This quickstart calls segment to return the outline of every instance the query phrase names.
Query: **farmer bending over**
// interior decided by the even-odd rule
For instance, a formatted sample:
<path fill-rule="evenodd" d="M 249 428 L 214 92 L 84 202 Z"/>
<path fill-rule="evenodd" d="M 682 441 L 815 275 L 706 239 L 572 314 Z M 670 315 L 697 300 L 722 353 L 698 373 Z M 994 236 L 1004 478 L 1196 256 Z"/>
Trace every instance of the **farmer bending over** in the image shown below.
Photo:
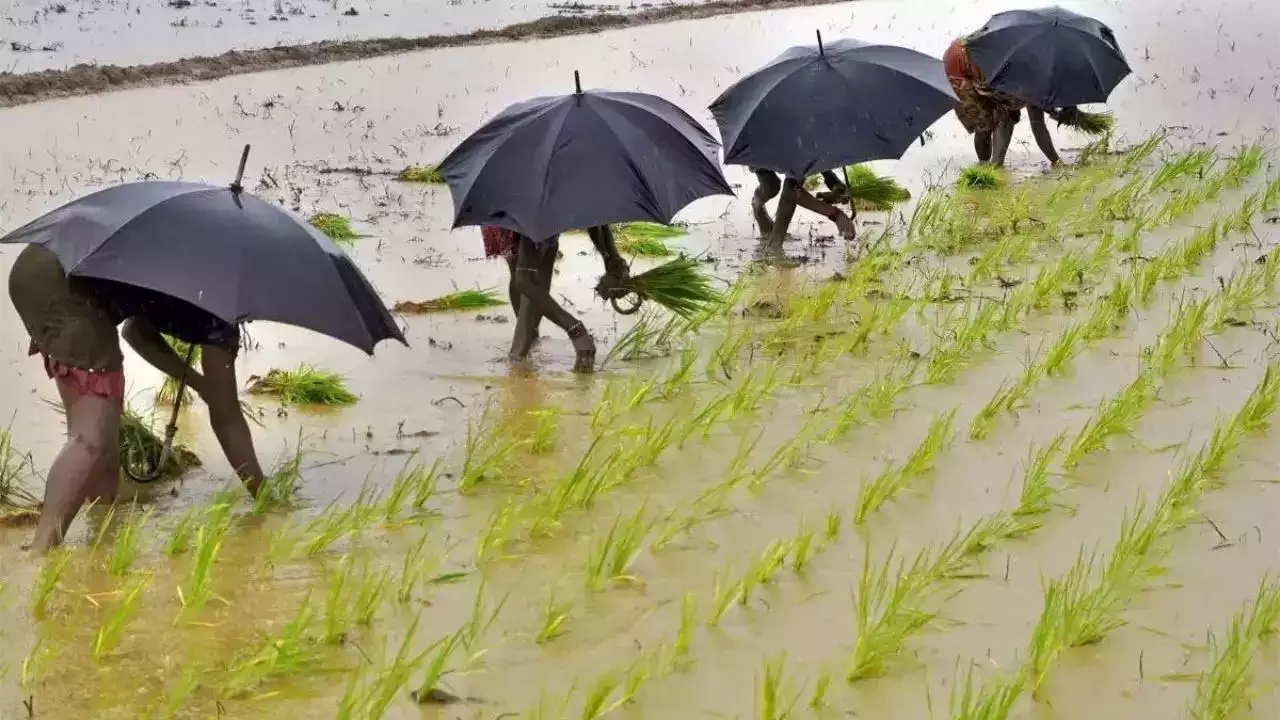
<path fill-rule="evenodd" d="M 517 320 L 509 356 L 514 361 L 524 361 L 539 337 L 539 326 L 544 316 L 567 333 L 576 353 L 575 372 L 593 372 L 596 349 L 594 340 L 581 321 L 568 312 L 555 301 L 550 291 L 559 245 L 559 235 L 540 242 L 505 228 L 483 226 L 482 231 L 486 257 L 500 256 L 506 259 L 510 271 L 509 298 Z M 618 252 L 611 226 L 590 227 L 587 232 L 594 246 L 604 259 L 605 273 L 616 281 L 629 277 L 629 266 Z"/>
<path fill-rule="evenodd" d="M 1019 122 L 1022 108 L 1027 107 L 1032 133 L 1039 148 L 1053 166 L 1061 162 L 1045 122 L 1046 113 L 1061 123 L 1079 110 L 1072 108 L 1048 111 L 1030 106 L 1018 99 L 993 89 L 986 82 L 981 71 L 969 56 L 964 37 L 951 42 L 943 56 L 945 71 L 960 102 L 954 112 L 967 132 L 974 136 L 974 146 L 978 161 L 1003 167 L 1015 125 Z"/>
<path fill-rule="evenodd" d="M 804 187 L 804 181 L 791 178 L 781 181 L 777 173 L 762 168 L 751 168 L 757 177 L 758 185 L 753 195 L 752 206 L 758 228 L 770 247 L 780 249 L 784 240 L 796 207 L 803 207 L 832 221 L 846 240 L 856 239 L 856 228 L 853 221 L 857 214 L 852 208 L 848 216 L 832 203 L 848 198 L 847 189 L 834 172 L 826 171 L 821 174 L 828 191 L 816 197 Z M 775 218 L 771 219 L 763 205 L 781 192 Z"/>

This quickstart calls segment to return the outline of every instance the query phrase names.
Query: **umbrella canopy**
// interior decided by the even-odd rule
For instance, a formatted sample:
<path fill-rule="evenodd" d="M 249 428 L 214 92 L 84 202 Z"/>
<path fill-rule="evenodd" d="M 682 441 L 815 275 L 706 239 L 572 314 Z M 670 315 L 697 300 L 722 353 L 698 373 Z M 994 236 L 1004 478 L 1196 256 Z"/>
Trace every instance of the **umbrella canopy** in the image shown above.
<path fill-rule="evenodd" d="M 795 179 L 865 161 L 900 158 L 925 130 L 958 103 L 940 60 L 907 48 L 844 39 L 824 45 L 819 33 L 817 46 L 791 47 L 761 69 L 736 82 L 709 106 L 719 127 L 725 150 L 725 163 L 765 168 Z"/>
<path fill-rule="evenodd" d="M 629 221 L 671 222 L 677 212 L 696 199 L 719 194 L 734 194 L 717 163 L 718 142 L 687 113 L 660 97 L 637 92 L 581 91 L 580 84 L 575 94 L 531 99 L 508 107 L 466 139 L 438 166 L 452 193 L 455 214 L 454 226 L 483 225 L 502 227 L 541 241 L 568 230 Z"/>
<path fill-rule="evenodd" d="M 229 188 L 189 182 L 145 181 L 112 186 L 73 201 L 0 238 L 3 243 L 37 243 L 54 252 L 67 275 L 108 280 L 155 291 L 190 303 L 231 324 L 262 319 L 303 327 L 349 343 L 371 354 L 376 343 L 389 338 L 408 343 L 373 287 L 340 248 L 308 223 L 257 197 Z"/>
<path fill-rule="evenodd" d="M 1040 9 L 1010 11 L 993 15 L 987 24 L 965 40 L 970 57 L 983 73 L 990 86 L 1039 108 L 1046 109 L 1105 102 L 1112 91 L 1131 71 L 1111 29 L 1101 21 L 1054 6 Z"/>

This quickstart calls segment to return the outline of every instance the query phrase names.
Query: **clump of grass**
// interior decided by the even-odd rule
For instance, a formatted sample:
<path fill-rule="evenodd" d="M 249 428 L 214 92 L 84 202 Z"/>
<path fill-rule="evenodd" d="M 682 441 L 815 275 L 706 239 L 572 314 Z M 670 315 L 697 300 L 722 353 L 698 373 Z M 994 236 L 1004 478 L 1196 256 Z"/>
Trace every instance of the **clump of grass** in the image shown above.
<path fill-rule="evenodd" d="M 121 462 L 135 468 L 150 467 L 160 455 L 163 445 L 163 437 L 155 431 L 154 418 L 146 418 L 140 413 L 126 405 L 121 419 L 120 440 L 120 454 Z M 202 461 L 189 447 L 175 440 L 165 467 L 161 468 L 161 477 L 179 477 L 191 468 L 202 466 Z"/>
<path fill-rule="evenodd" d="M 403 301 L 396 304 L 393 309 L 399 313 L 409 315 L 458 310 L 467 310 L 504 305 L 503 301 L 496 290 L 492 288 L 460 290 L 436 298 L 424 301 Z"/>
<path fill-rule="evenodd" d="M 193 346 L 177 338 L 165 335 L 165 339 L 178 356 L 179 358 L 186 359 L 190 351 L 190 362 L 193 367 L 200 362 L 202 352 L 202 346 L 198 345 Z M 178 384 L 177 380 L 166 375 L 163 383 L 155 398 L 158 403 L 173 404 L 177 398 L 177 392 Z M 185 387 L 181 398 L 184 403 L 190 400 L 190 389 Z"/>
<path fill-rule="evenodd" d="M 328 212 L 317 212 L 310 217 L 309 223 L 328 237 L 336 242 L 349 245 L 361 236 L 352 229 L 348 218 L 339 214 Z"/>
<path fill-rule="evenodd" d="M 33 461 L 30 455 L 17 452 L 12 443 L 12 437 L 8 430 L 0 430 L 0 524 L 20 524 L 36 521 L 42 502 L 23 485 L 24 481 L 35 474 Z"/>
<path fill-rule="evenodd" d="M 1060 126 L 1066 126 L 1092 136 L 1104 136 L 1114 130 L 1115 124 L 1115 115 L 1110 111 L 1094 113 L 1073 109 L 1056 114 L 1055 118 Z"/>
<path fill-rule="evenodd" d="M 1006 177 L 1000 169 L 990 164 L 984 163 L 978 163 L 962 170 L 957 180 L 957 185 L 963 189 L 976 190 L 986 190 L 1002 188 L 1007 182 Z"/>
<path fill-rule="evenodd" d="M 1209 638 L 1213 657 L 1208 670 L 1199 677 L 1195 696 L 1189 708 L 1189 717 L 1193 720 L 1219 720 L 1240 716 L 1248 707 L 1254 690 L 1253 663 L 1260 653 L 1263 642 L 1275 634 L 1280 617 L 1280 588 L 1264 578 L 1249 609 L 1242 608 L 1233 616 L 1226 634 L 1221 638 Z"/>
<path fill-rule="evenodd" d="M 401 170 L 397 175 L 397 179 L 404 182 L 411 182 L 431 184 L 446 184 L 445 178 L 436 165 L 425 164 L 423 165 L 410 165 Z"/>
<path fill-rule="evenodd" d="M 698 261 L 686 256 L 682 256 L 638 275 L 631 276 L 619 282 L 607 275 L 602 277 L 596 288 L 597 294 L 605 298 L 612 297 L 620 291 L 657 303 L 682 318 L 689 319 L 708 307 L 721 302 L 722 296 L 711 287 L 711 277 L 702 270 Z"/>
<path fill-rule="evenodd" d="M 318 369 L 306 364 L 302 364 L 295 370 L 272 369 L 264 376 L 254 376 L 250 378 L 248 392 L 256 394 L 276 395 L 284 404 L 319 405 L 340 406 L 354 404 L 359 398 L 346 387 L 344 378 L 339 374 Z"/>
<path fill-rule="evenodd" d="M 851 202 L 855 210 L 872 212 L 890 210 L 894 205 L 911 199 L 911 193 L 890 177 L 877 175 L 868 165 L 860 164 L 845 168 L 845 180 Z"/>

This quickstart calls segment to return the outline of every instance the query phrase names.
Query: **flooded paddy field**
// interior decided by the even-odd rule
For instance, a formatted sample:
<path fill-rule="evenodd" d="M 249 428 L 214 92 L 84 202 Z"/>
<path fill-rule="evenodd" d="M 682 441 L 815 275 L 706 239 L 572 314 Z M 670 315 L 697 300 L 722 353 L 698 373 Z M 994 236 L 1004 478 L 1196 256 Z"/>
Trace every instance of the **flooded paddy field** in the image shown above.
<path fill-rule="evenodd" d="M 1070 165 L 1049 171 L 1019 128 L 1009 187 L 976 193 L 953 186 L 972 149 L 950 116 L 900 162 L 875 165 L 912 190 L 914 201 L 894 212 L 859 215 L 867 252 L 852 253 L 828 226 L 798 214 L 788 269 L 757 265 L 744 171 L 729 169 L 740 197 L 701 201 L 680 216 L 689 233 L 666 242 L 703 257 L 731 288 L 725 305 L 690 325 L 653 315 L 619 318 L 590 296 L 600 265 L 585 238 L 566 235 L 556 287 L 613 355 L 598 375 L 572 376 L 569 341 L 548 329 L 529 371 L 509 370 L 503 357 L 511 329 L 505 308 L 404 317 L 411 349 L 385 344 L 374 357 L 300 331 L 251 324 L 240 378 L 307 363 L 342 374 L 359 402 L 339 410 L 281 406 L 247 393 L 262 461 L 282 469 L 256 507 L 233 482 L 197 402 L 184 416 L 180 438 L 205 461 L 178 482 L 124 486 L 139 504 L 93 509 L 76 524 L 67 550 L 37 560 L 21 550 L 28 528 L 0 533 L 2 717 L 785 718 L 1274 718 L 1277 620 L 1274 413 L 1280 398 L 1275 313 L 1280 176 L 1269 131 L 1279 81 L 1262 34 L 1280 11 L 1255 4 L 1213 11 L 1145 2 L 1077 6 L 1114 26 L 1136 70 L 1112 101 L 1120 126 L 1108 147 L 1056 130 Z M 732 80 L 821 28 L 824 35 L 884 39 L 934 53 L 1005 4 L 859 3 L 709 19 L 531 43 L 464 47 L 34 104 L 2 111 L 0 226 L 9 228 L 103 184 L 150 177 L 229 181 L 246 142 L 254 192 L 306 215 L 328 211 L 350 218 L 353 256 L 390 303 L 505 285 L 502 263 L 483 261 L 478 230 L 450 231 L 448 190 L 395 179 L 406 165 L 434 163 L 487 116 L 528 95 L 568 91 L 576 68 L 587 86 L 658 91 L 709 124 L 705 106 Z M 5 478 L 47 468 L 62 439 L 51 390 L 12 312 L 0 314 L 1 414 L 13 418 Z M 149 413 L 161 378 L 130 356 L 131 407 Z"/>

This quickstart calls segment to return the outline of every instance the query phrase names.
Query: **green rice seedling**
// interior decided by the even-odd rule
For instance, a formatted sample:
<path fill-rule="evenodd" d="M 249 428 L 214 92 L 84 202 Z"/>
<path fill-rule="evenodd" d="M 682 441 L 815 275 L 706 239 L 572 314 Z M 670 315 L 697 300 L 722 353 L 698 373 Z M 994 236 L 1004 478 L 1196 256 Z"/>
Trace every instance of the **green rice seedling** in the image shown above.
<path fill-rule="evenodd" d="M 565 626 L 568 620 L 571 609 L 571 604 L 557 601 L 553 592 L 544 606 L 541 626 L 535 637 L 535 643 L 543 644 L 563 635 L 565 631 Z"/>
<path fill-rule="evenodd" d="M 493 511 L 485 528 L 476 544 L 475 555 L 475 563 L 482 564 L 491 560 L 502 558 L 504 551 L 515 532 L 517 519 L 517 506 L 514 501 L 508 500 Z"/>
<path fill-rule="evenodd" d="M 1066 126 L 1091 136 L 1104 136 L 1113 131 L 1115 126 L 1115 119 L 1114 114 L 1108 111 L 1095 113 L 1078 110 L 1071 112 L 1062 113 L 1056 118 L 1060 126 Z"/>
<path fill-rule="evenodd" d="M 872 212 L 890 210 L 896 205 L 911 199 L 911 193 L 892 178 L 878 175 L 868 165 L 859 164 L 844 168 L 844 174 L 849 196 L 855 210 Z"/>
<path fill-rule="evenodd" d="M 1074 469 L 1090 454 L 1104 450 L 1110 437 L 1129 436 L 1158 391 L 1157 376 L 1145 368 L 1134 380 L 1114 396 L 1103 403 L 1076 436 L 1063 459 L 1062 466 L 1068 470 Z"/>
<path fill-rule="evenodd" d="M 324 644 L 339 645 L 345 643 L 351 624 L 348 612 L 346 589 L 353 572 L 353 564 L 350 555 L 342 556 L 337 566 L 328 573 L 325 593 L 323 627 L 319 640 Z"/>
<path fill-rule="evenodd" d="M 630 568 L 641 551 L 644 541 L 654 524 L 644 516 L 648 508 L 643 504 L 633 515 L 618 514 L 605 537 L 591 548 L 588 555 L 586 571 L 589 587 L 599 590 L 607 584 L 624 583 L 639 584 L 641 580 L 630 573 Z"/>
<path fill-rule="evenodd" d="M 227 697 L 234 699 L 246 697 L 256 689 L 274 680 L 327 670 L 325 660 L 326 650 L 311 634 L 317 617 L 309 596 L 303 601 L 294 617 L 277 634 L 265 638 L 254 652 L 242 654 L 230 664 L 223 690 Z"/>
<path fill-rule="evenodd" d="M 158 702 L 152 714 L 148 716 L 150 720 L 173 720 L 181 716 L 180 712 L 187 707 L 190 699 L 200 685 L 201 671 L 188 665 L 181 670 L 168 686 L 167 690 Z"/>
<path fill-rule="evenodd" d="M 682 598 L 680 618 L 676 636 L 673 644 L 672 661 L 672 667 L 679 666 L 683 667 L 689 663 L 690 652 L 694 627 L 696 621 L 697 605 L 696 596 L 691 592 L 686 592 Z"/>
<path fill-rule="evenodd" d="M 203 525 L 196 530 L 194 544 L 194 553 L 189 571 L 185 592 L 181 586 L 177 590 L 182 608 L 176 620 L 188 618 L 201 610 L 210 599 L 217 599 L 225 603 L 226 601 L 213 594 L 211 586 L 212 571 L 226 534 L 230 527 L 229 518 L 225 522 L 217 520 Z"/>
<path fill-rule="evenodd" d="M 1086 331 L 1085 324 L 1078 322 L 1068 326 L 1061 331 L 1039 365 L 1044 374 L 1050 377 L 1061 377 L 1065 370 L 1082 349 Z"/>
<path fill-rule="evenodd" d="M 1083 147 L 1077 155 L 1076 164 L 1081 167 L 1090 165 L 1110 155 L 1113 135 L 1110 129 L 1098 134 L 1095 140 Z"/>
<path fill-rule="evenodd" d="M 774 540 L 757 556 L 750 562 L 741 582 L 742 589 L 738 598 L 741 605 L 748 604 L 755 589 L 772 582 L 778 572 L 785 566 L 787 559 L 791 552 L 792 543 L 790 541 Z"/>
<path fill-rule="evenodd" d="M 164 339 L 180 358 L 187 359 L 190 352 L 190 365 L 198 366 L 202 353 L 202 346 L 198 345 L 193 346 L 177 338 L 165 334 Z M 171 404 L 177 399 L 178 382 L 167 374 L 161 387 L 157 392 L 156 400 L 160 403 Z M 182 399 L 184 403 L 190 401 L 191 395 L 189 388 L 184 388 Z"/>
<path fill-rule="evenodd" d="M 362 571 L 356 583 L 358 589 L 353 604 L 355 625 L 364 628 L 372 626 L 373 622 L 385 596 L 391 580 L 390 570 L 384 569 L 375 572 L 368 567 L 367 563 L 362 563 Z"/>
<path fill-rule="evenodd" d="M 807 570 L 809 563 L 818 547 L 815 543 L 815 533 L 812 529 L 800 532 L 790 544 L 791 556 L 791 570 L 798 575 L 804 575 Z"/>
<path fill-rule="evenodd" d="M 431 184 L 445 184 L 446 180 L 437 165 L 424 164 L 422 165 L 410 165 L 401 170 L 397 175 L 397 179 L 404 182 L 409 182 Z"/>
<path fill-rule="evenodd" d="M 375 719 L 384 717 L 390 705 L 400 693 L 424 659 L 424 654 L 414 655 L 409 651 L 420 621 L 420 614 L 415 616 L 389 668 L 378 673 L 375 680 L 361 687 L 357 684 L 361 674 L 353 672 L 346 692 L 340 701 L 337 716 L 338 720 L 357 720 L 365 718 Z"/>
<path fill-rule="evenodd" d="M 606 275 L 597 286 L 597 294 L 607 298 L 621 292 L 635 295 L 644 300 L 651 300 L 678 316 L 687 319 L 697 316 L 708 307 L 722 303 L 721 295 L 712 288 L 711 277 L 702 270 L 700 262 L 685 256 L 681 256 L 664 264 L 619 282 Z"/>
<path fill-rule="evenodd" d="M 659 237 L 621 235 L 616 239 L 618 250 L 622 253 L 633 256 L 646 257 L 668 257 L 674 254 L 665 242 Z"/>
<path fill-rule="evenodd" d="M 983 684 L 980 690 L 976 686 L 974 668 L 970 667 L 962 682 L 954 682 L 950 702 L 950 720 L 1003 720 L 1008 717 L 1024 690 L 1024 677 L 1020 674 L 1002 674 Z"/>
<path fill-rule="evenodd" d="M 1198 301 L 1181 299 L 1178 304 L 1171 321 L 1161 334 L 1148 357 L 1149 366 L 1154 372 L 1165 373 L 1170 371 L 1179 356 L 1189 354 L 1199 347 L 1204 331 L 1208 329 L 1209 319 L 1213 313 L 1211 308 L 1217 301 L 1217 296 L 1206 296 Z"/>
<path fill-rule="evenodd" d="M 165 546 L 165 553 L 172 557 L 182 555 L 190 549 L 192 540 L 196 527 L 196 520 L 200 512 L 200 508 L 193 506 L 187 509 L 179 518 Z"/>
<path fill-rule="evenodd" d="M 895 466 L 891 463 L 874 479 L 864 484 L 860 490 L 854 520 L 855 524 L 861 525 L 877 510 L 918 478 L 933 470 L 936 456 L 950 446 L 954 440 L 953 426 L 956 410 L 952 410 L 933 419 L 923 439 L 900 466 Z"/>
<path fill-rule="evenodd" d="M 1120 174 L 1127 174 L 1135 168 L 1142 164 L 1164 143 L 1167 136 L 1167 131 L 1162 129 L 1149 136 L 1141 143 L 1129 149 L 1120 159 L 1118 169 Z"/>
<path fill-rule="evenodd" d="M 103 618 L 96 633 L 92 649 L 93 660 L 100 662 L 115 651 L 123 637 L 127 625 L 137 611 L 143 593 L 149 584 L 150 578 L 143 576 L 133 581 L 123 594 L 122 598 L 110 614 Z"/>
<path fill-rule="evenodd" d="M 1216 161 L 1216 152 L 1214 148 L 1205 147 L 1192 149 L 1178 155 L 1155 170 L 1148 181 L 1148 192 L 1154 192 L 1167 188 L 1180 179 L 1191 177 L 1202 179 L 1209 169 Z"/>
<path fill-rule="evenodd" d="M 1242 608 L 1233 615 L 1226 633 L 1221 639 L 1211 633 L 1209 639 L 1211 658 L 1208 670 L 1199 676 L 1195 695 L 1188 708 L 1188 717 L 1194 720 L 1225 720 L 1243 716 L 1250 704 L 1250 698 L 1253 693 L 1253 664 L 1260 651 L 1263 640 L 1275 633 L 1280 616 L 1280 588 L 1264 577 L 1248 610 Z"/>
<path fill-rule="evenodd" d="M 33 616 L 38 620 L 45 619 L 49 604 L 53 591 L 59 587 L 61 579 L 71 558 L 71 552 L 64 548 L 58 548 L 48 554 L 45 558 L 36 577 L 32 591 L 31 606 Z"/>
<path fill-rule="evenodd" d="M 300 428 L 298 439 L 293 452 L 287 454 L 274 470 L 265 478 L 254 498 L 252 513 L 259 515 L 275 508 L 287 508 L 296 505 L 302 482 L 302 461 L 304 456 L 303 441 Z M 352 513 L 364 507 L 358 503 L 352 506 Z"/>
<path fill-rule="evenodd" d="M 832 677 L 830 670 L 824 667 L 816 680 L 808 702 L 808 706 L 811 710 L 818 711 L 825 710 L 829 706 L 827 702 L 827 694 L 829 690 Z"/>
<path fill-rule="evenodd" d="M 18 452 L 13 445 L 11 432 L 6 428 L 0 430 L 0 519 L 6 519 L 12 522 L 19 522 L 25 518 L 33 519 L 37 516 L 42 503 L 24 484 L 26 480 L 35 475 L 34 463 L 31 455 Z"/>
<path fill-rule="evenodd" d="M 426 557 L 426 548 L 431 539 L 430 534 L 424 533 L 417 543 L 407 552 L 402 560 L 401 567 L 394 596 L 395 601 L 401 604 L 407 603 L 413 599 L 413 591 L 418 587 L 424 585 L 428 576 L 436 567 L 434 559 Z"/>
<path fill-rule="evenodd" d="M 1060 490 L 1050 482 L 1050 469 L 1052 461 L 1061 452 L 1066 439 L 1066 432 L 1056 435 L 1048 444 L 1031 451 L 1026 463 L 1017 507 L 1013 511 L 1013 516 L 1023 529 L 1024 534 L 1040 528 L 1043 523 L 1043 516 L 1058 506 L 1056 500 Z"/>
<path fill-rule="evenodd" d="M 481 289 L 473 289 L 457 290 L 435 298 L 423 301 L 402 301 L 395 304 L 394 311 L 403 315 L 416 315 L 449 311 L 465 311 L 505 305 L 506 301 L 501 298 L 496 290 L 491 287 Z"/>
<path fill-rule="evenodd" d="M 1256 142 L 1251 144 L 1242 146 L 1238 149 L 1237 153 L 1229 159 L 1222 173 L 1226 187 L 1233 189 L 1240 187 L 1243 183 L 1259 171 L 1262 167 L 1267 155 L 1261 144 Z"/>
<path fill-rule="evenodd" d="M 981 163 L 964 168 L 957 179 L 957 184 L 960 188 L 968 190 L 991 190 L 1007 186 L 1007 179 L 1000 169 L 990 164 Z"/>
<path fill-rule="evenodd" d="M 468 493 L 487 481 L 504 477 L 511 455 L 528 445 L 528 439 L 509 433 L 496 432 L 487 421 L 487 409 L 479 419 L 468 424 L 467 433 L 464 443 L 464 456 L 457 483 L 459 492 Z"/>
<path fill-rule="evenodd" d="M 707 626 L 712 627 L 717 627 L 725 614 L 739 598 L 743 593 L 743 583 L 741 579 L 734 581 L 729 581 L 729 572 L 727 568 L 716 571 L 713 583 L 713 597 L 712 608 L 707 619 Z"/>
<path fill-rule="evenodd" d="M 1068 625 L 1066 611 L 1067 594 L 1065 584 L 1072 577 L 1069 573 L 1066 578 L 1042 582 L 1044 597 L 1040 615 L 1033 631 L 1024 668 L 1027 682 L 1033 698 L 1039 699 L 1041 688 L 1050 670 L 1067 646 L 1067 633 Z"/>
<path fill-rule="evenodd" d="M 879 569 L 873 569 L 869 553 L 865 554 L 854 603 L 855 621 L 857 636 L 846 677 L 849 682 L 883 675 L 887 671 L 889 662 L 898 655 L 905 641 L 928 626 L 935 617 L 935 613 L 920 608 L 933 564 L 926 550 L 917 554 L 909 566 L 891 551 Z"/>
<path fill-rule="evenodd" d="M 785 720 L 790 717 L 800 698 L 800 691 L 792 689 L 785 675 L 786 653 L 765 661 L 762 675 L 756 679 L 756 717 L 760 720 Z"/>
<path fill-rule="evenodd" d="M 970 423 L 968 434 L 969 440 L 978 441 L 986 438 L 989 434 L 999 413 L 1008 405 L 1010 389 L 1008 378 L 1001 384 L 993 395 L 975 415 Z"/>
<path fill-rule="evenodd" d="M 150 510 L 140 513 L 135 505 L 131 511 L 129 517 L 119 529 L 107 565 L 108 572 L 114 576 L 121 576 L 127 573 L 141 555 L 142 549 L 141 545 L 143 528 L 150 516 Z"/>
<path fill-rule="evenodd" d="M 460 631 L 456 631 L 440 638 L 430 645 L 425 652 L 425 666 L 422 679 L 411 695 L 414 701 L 420 704 L 438 704 L 450 702 L 454 699 L 453 695 L 444 691 L 441 687 L 442 680 L 450 672 L 453 658 L 462 647 L 462 636 Z"/>
<path fill-rule="evenodd" d="M 646 358 L 663 357 L 669 354 L 677 342 L 682 326 L 687 322 L 678 315 L 672 315 L 649 309 L 644 309 L 628 331 L 616 340 L 601 364 L 603 367 L 616 358 L 625 361 L 632 361 Z"/>
<path fill-rule="evenodd" d="M 309 217 L 309 223 L 322 233 L 337 243 L 345 245 L 351 245 L 362 236 L 351 229 L 349 219 L 345 216 L 329 212 L 318 212 Z"/>
<path fill-rule="evenodd" d="M 1061 627 L 1052 631 L 1046 630 L 1046 634 L 1059 633 L 1064 647 L 1077 647 L 1096 644 L 1113 631 L 1125 625 L 1120 615 L 1128 596 L 1128 588 L 1120 586 L 1117 582 L 1120 578 L 1103 569 L 1096 583 L 1090 583 L 1096 566 L 1094 556 L 1085 557 L 1082 552 L 1076 562 L 1060 581 L 1051 581 L 1046 593 L 1046 608 L 1051 607 L 1047 599 L 1053 595 L 1053 606 L 1058 616 L 1045 621 L 1061 623 Z"/>
<path fill-rule="evenodd" d="M 252 376 L 249 380 L 248 392 L 255 394 L 272 395 L 278 397 L 281 403 L 287 405 L 318 405 L 341 406 L 354 404 L 359 398 L 347 388 L 344 378 L 338 373 L 322 370 L 308 364 L 302 364 L 295 370 L 272 369 L 264 376 Z"/>

